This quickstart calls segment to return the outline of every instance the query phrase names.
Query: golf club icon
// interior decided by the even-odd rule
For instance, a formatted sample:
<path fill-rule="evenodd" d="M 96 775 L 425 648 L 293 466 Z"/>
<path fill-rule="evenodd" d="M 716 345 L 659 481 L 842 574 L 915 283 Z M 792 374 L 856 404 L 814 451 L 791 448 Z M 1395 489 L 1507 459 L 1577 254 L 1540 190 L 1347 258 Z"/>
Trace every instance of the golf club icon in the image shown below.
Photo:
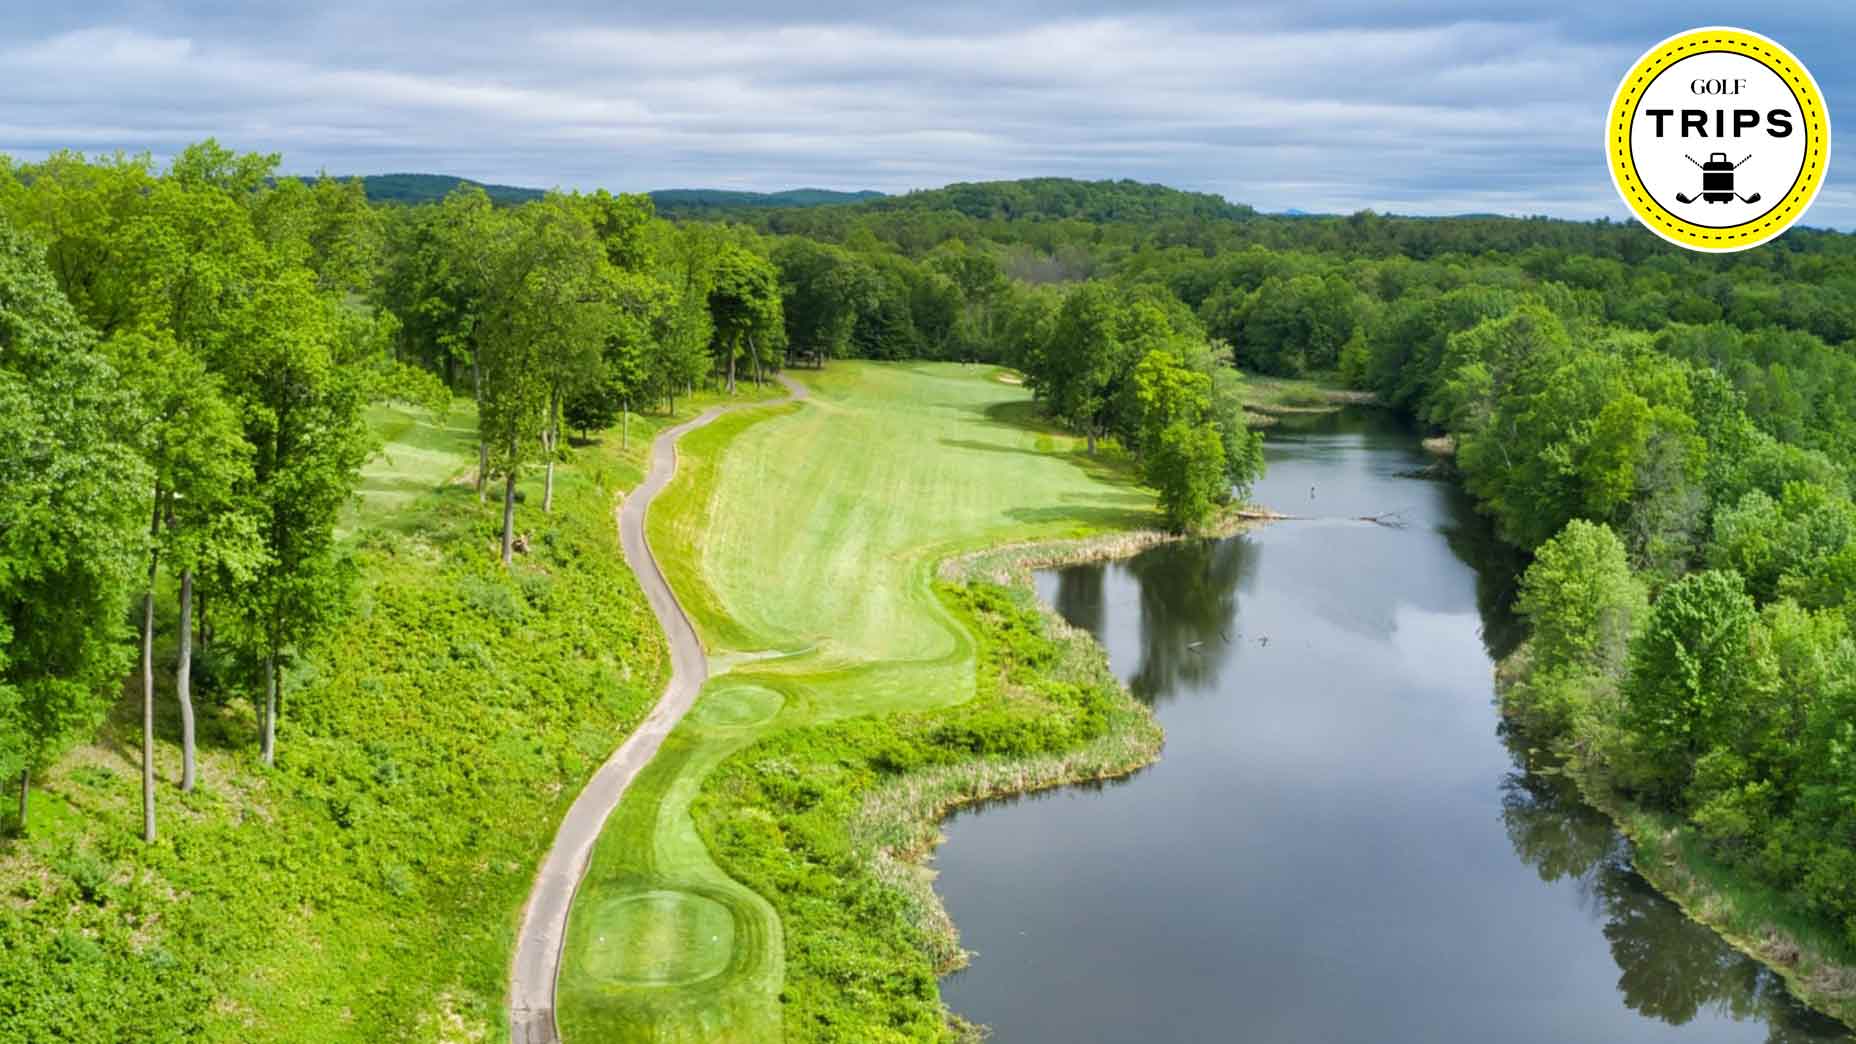
<path fill-rule="evenodd" d="M 1677 200 L 1684 204 L 1692 203 L 1698 198 L 1710 203 L 1723 203 L 1738 198 L 1742 203 L 1757 203 L 1761 198 L 1759 193 L 1743 196 L 1734 191 L 1735 171 L 1751 158 L 1750 154 L 1737 163 L 1729 163 L 1725 153 L 1714 152 L 1706 164 L 1695 161 L 1692 156 L 1684 156 L 1703 172 L 1702 192 L 1694 194 L 1676 193 Z"/>

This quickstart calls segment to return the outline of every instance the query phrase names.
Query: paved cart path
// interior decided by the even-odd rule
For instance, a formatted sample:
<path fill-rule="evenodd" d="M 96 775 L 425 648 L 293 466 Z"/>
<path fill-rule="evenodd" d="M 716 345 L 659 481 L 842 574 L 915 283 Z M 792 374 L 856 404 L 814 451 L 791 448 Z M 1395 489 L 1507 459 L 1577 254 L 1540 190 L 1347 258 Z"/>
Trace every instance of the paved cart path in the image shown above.
<path fill-rule="evenodd" d="M 645 537 L 644 521 L 651 502 L 676 474 L 676 444 L 680 437 L 731 410 L 769 402 L 712 407 L 694 418 L 660 433 L 652 444 L 647 476 L 625 499 L 617 519 L 622 550 L 666 636 L 672 669 L 664 692 L 648 716 L 598 770 L 570 807 L 542 864 L 523 915 L 512 972 L 510 998 L 512 1044 L 559 1044 L 555 1012 L 556 987 L 570 907 L 594 846 L 610 813 L 692 704 L 708 676 L 705 652 L 688 618 L 669 587 Z M 780 375 L 792 401 L 806 398 L 805 386 Z"/>

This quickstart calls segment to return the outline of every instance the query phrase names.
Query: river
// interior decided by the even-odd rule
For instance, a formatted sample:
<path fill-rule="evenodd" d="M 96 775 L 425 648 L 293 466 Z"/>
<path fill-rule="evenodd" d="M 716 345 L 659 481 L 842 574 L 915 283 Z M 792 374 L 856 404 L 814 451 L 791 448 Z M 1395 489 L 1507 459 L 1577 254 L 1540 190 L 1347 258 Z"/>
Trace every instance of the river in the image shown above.
<path fill-rule="evenodd" d="M 1851 1040 L 1840 1025 L 1799 1005 L 1775 976 L 1681 914 L 1632 870 L 1630 846 L 1554 777 L 1529 771 L 1493 705 L 1492 664 L 1518 637 L 1507 609 L 1514 569 L 1456 486 L 1412 475 L 1428 462 L 1412 434 L 1382 411 L 1353 409 L 1272 428 L 1257 502 L 1311 519 L 1279 522 L 1235 538 L 1163 546 L 1121 563 L 1080 565 L 1037 576 L 1040 593 L 1067 619 L 1095 634 L 1134 693 L 1153 706 L 1169 735 L 1161 761 L 1127 780 L 997 802 L 957 812 L 935 857 L 939 887 L 974 961 L 942 984 L 952 1010 L 993 1028 L 999 1044 L 1107 1042 L 1819 1042 Z M 1392 526 L 1357 520 L 1393 511 Z"/>

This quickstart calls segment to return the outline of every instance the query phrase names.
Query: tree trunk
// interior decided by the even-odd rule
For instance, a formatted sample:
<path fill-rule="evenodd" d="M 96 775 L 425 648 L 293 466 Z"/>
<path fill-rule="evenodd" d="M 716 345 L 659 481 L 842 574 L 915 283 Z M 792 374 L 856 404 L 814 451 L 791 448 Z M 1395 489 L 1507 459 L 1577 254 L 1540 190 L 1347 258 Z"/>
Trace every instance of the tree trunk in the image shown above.
<path fill-rule="evenodd" d="M 261 762 L 267 766 L 274 765 L 275 733 L 278 688 L 275 651 L 267 652 L 264 668 L 265 690 L 265 702 L 262 718 L 261 751 Z"/>
<path fill-rule="evenodd" d="M 559 423 L 558 396 L 551 396 L 549 406 L 549 416 L 544 432 L 544 447 L 546 454 L 543 509 L 545 514 L 551 514 L 556 452 L 559 434 Z"/>
<path fill-rule="evenodd" d="M 731 396 L 735 394 L 736 388 L 736 354 L 732 347 L 728 360 L 726 392 Z"/>
<path fill-rule="evenodd" d="M 1094 427 L 1086 428 L 1087 450 L 1089 455 L 1094 456 L 1096 453 L 1096 433 Z"/>
<path fill-rule="evenodd" d="M 153 660 L 154 597 L 158 571 L 158 548 L 151 547 L 147 586 L 144 593 L 141 662 L 143 681 L 142 776 L 144 841 L 151 843 L 156 840 L 153 731 L 154 727 Z M 154 495 L 155 506 L 150 531 L 152 545 L 158 538 L 161 516 L 161 488 L 157 482 Z"/>
<path fill-rule="evenodd" d="M 754 374 L 757 387 L 763 384 L 760 361 L 758 356 L 757 343 L 751 335 L 748 339 L 754 363 Z"/>
<path fill-rule="evenodd" d="M 20 774 L 18 794 L 18 810 L 17 829 L 18 835 L 22 837 L 26 835 L 28 826 L 28 802 L 30 782 L 30 769 L 22 769 Z"/>
<path fill-rule="evenodd" d="M 629 399 L 626 398 L 622 400 L 622 449 L 628 449 L 629 443 Z"/>
<path fill-rule="evenodd" d="M 503 519 L 501 537 L 501 561 L 506 568 L 512 564 L 513 548 L 513 525 L 516 484 L 516 475 L 512 467 L 506 477 L 503 508 Z"/>
<path fill-rule="evenodd" d="M 487 444 L 482 437 L 480 420 L 479 433 L 479 466 L 476 477 L 476 490 L 480 503 L 485 502 L 488 464 Z M 473 350 L 472 363 L 475 402 L 481 419 L 482 401 L 482 376 L 477 354 Z"/>
<path fill-rule="evenodd" d="M 192 631 L 193 571 L 185 568 L 182 573 L 179 609 L 179 645 L 176 681 L 176 692 L 181 714 L 182 762 L 182 775 L 180 787 L 183 792 L 191 792 L 195 782 L 195 727 L 193 706 L 191 702 Z"/>

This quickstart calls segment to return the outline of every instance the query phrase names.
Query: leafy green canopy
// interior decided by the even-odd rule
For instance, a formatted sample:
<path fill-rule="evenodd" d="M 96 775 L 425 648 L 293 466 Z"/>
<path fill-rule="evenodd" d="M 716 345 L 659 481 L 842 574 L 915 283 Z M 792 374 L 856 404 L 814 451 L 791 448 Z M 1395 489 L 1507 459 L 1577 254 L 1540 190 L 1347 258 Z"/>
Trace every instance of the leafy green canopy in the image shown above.
<path fill-rule="evenodd" d="M 143 409 L 125 390 L 88 331 L 57 289 L 39 246 L 0 216 L 0 484 L 8 492 L 0 500 L 0 772 L 9 777 L 46 765 L 68 746 L 86 739 L 98 724 L 129 660 L 124 612 L 145 547 L 142 503 L 123 491 L 145 488 L 150 476 L 132 441 Z"/>

